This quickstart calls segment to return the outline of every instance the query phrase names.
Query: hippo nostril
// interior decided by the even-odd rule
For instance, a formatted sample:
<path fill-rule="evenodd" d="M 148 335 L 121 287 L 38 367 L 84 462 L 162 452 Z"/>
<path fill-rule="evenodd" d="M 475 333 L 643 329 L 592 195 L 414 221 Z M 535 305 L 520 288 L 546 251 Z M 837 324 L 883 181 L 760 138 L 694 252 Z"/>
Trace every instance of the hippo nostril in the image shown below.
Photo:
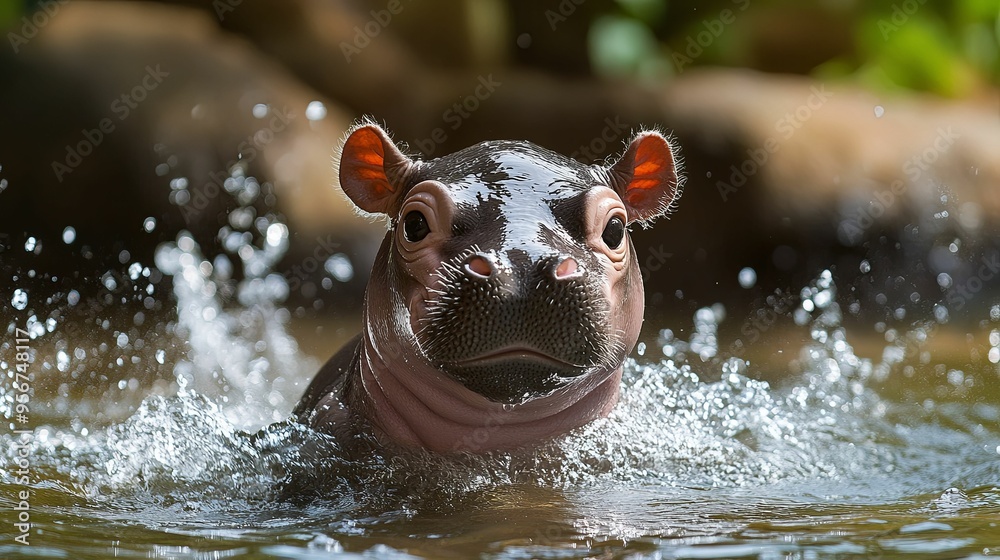
<path fill-rule="evenodd" d="M 490 260 L 481 255 L 473 255 L 467 259 L 465 266 L 465 270 L 472 275 L 483 278 L 488 278 L 493 275 L 495 269 Z"/>
<path fill-rule="evenodd" d="M 580 276 L 582 272 L 576 260 L 571 257 L 567 257 L 556 265 L 553 271 L 556 280 L 563 280 Z"/>

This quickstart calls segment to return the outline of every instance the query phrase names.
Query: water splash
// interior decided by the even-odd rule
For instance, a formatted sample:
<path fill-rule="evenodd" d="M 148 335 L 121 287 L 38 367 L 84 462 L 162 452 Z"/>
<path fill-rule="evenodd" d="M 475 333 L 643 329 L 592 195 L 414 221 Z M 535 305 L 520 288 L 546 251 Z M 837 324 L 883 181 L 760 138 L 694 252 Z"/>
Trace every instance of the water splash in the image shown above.
<path fill-rule="evenodd" d="M 438 455 L 424 452 L 386 453 L 366 434 L 348 446 L 288 420 L 244 431 L 235 412 L 248 407 L 234 382 L 205 383 L 204 375 L 228 367 L 227 376 L 249 375 L 250 367 L 225 361 L 199 362 L 205 354 L 233 347 L 252 363 L 260 333 L 255 314 L 234 299 L 265 307 L 280 291 L 251 289 L 245 298 L 220 259 L 203 257 L 193 241 L 182 235 L 160 255 L 178 266 L 174 287 L 185 328 L 203 329 L 185 336 L 217 336 L 211 344 L 188 347 L 188 366 L 174 372 L 187 383 L 175 397 L 149 396 L 128 420 L 93 432 L 76 422 L 70 429 L 39 428 L 31 445 L 39 478 L 51 489 L 86 499 L 88 516 L 195 534 L 248 526 L 300 533 L 310 518 L 343 541 L 315 536 L 315 548 L 337 550 L 353 536 L 378 535 L 381 524 L 427 517 L 445 524 L 454 511 L 481 511 L 484 504 L 521 503 L 520 487 L 572 497 L 582 523 L 540 534 L 540 542 L 559 543 L 574 533 L 587 538 L 633 539 L 662 532 L 668 523 L 690 526 L 682 515 L 699 516 L 707 498 L 714 516 L 741 507 L 745 518 L 762 514 L 753 496 L 767 496 L 767 504 L 781 503 L 779 496 L 796 496 L 786 506 L 801 509 L 801 501 L 835 496 L 906 502 L 913 495 L 928 494 L 928 508 L 963 507 L 945 487 L 982 500 L 980 488 L 999 477 L 997 430 L 982 429 L 1000 420 L 1000 408 L 984 404 L 969 408 L 936 401 L 933 407 L 886 401 L 877 388 L 898 377 L 920 352 L 897 351 L 924 343 L 933 330 L 885 331 L 887 344 L 881 360 L 860 359 L 849 344 L 831 274 L 827 272 L 801 291 L 791 313 L 810 337 L 795 360 L 800 374 L 777 387 L 753 378 L 749 363 L 720 351 L 717 330 L 726 316 L 721 306 L 697 310 L 691 339 L 683 342 L 665 330 L 658 344 L 665 357 L 657 363 L 653 345 L 640 360 L 626 362 L 622 399 L 611 415 L 536 449 L 507 453 Z M 240 259 L 279 243 L 283 230 L 268 225 L 231 248 Z M 606 504 L 609 492 L 626 500 L 675 500 L 700 506 L 672 505 L 668 512 L 636 502 L 623 509 Z M 944 376 L 964 387 L 971 375 L 952 370 Z M 698 521 L 695 530 L 725 531 L 723 526 Z M 210 321 L 196 308 L 216 310 Z M 200 382 L 208 389 L 204 395 L 191 389 Z M 254 401 L 253 405 L 273 412 L 272 405 Z"/>
<path fill-rule="evenodd" d="M 241 205 L 230 213 L 229 224 L 220 229 L 218 238 L 225 252 L 209 260 L 189 232 L 180 232 L 176 242 L 162 245 L 156 252 L 156 265 L 162 272 L 173 276 L 173 289 L 177 302 L 179 335 L 188 341 L 187 359 L 178 361 L 174 369 L 178 386 L 220 400 L 228 419 L 240 428 L 254 428 L 284 419 L 301 391 L 293 381 L 303 369 L 313 371 L 318 365 L 300 357 L 297 344 L 284 328 L 291 316 L 280 304 L 288 297 L 288 284 L 282 276 L 271 272 L 288 248 L 288 228 L 271 212 L 257 217 L 253 205 L 260 193 L 260 185 L 251 177 L 244 177 L 237 167 L 233 176 L 225 181 L 225 188 Z M 236 282 L 230 257 L 242 264 L 242 279 Z M 227 306 L 234 297 L 239 306 Z"/>

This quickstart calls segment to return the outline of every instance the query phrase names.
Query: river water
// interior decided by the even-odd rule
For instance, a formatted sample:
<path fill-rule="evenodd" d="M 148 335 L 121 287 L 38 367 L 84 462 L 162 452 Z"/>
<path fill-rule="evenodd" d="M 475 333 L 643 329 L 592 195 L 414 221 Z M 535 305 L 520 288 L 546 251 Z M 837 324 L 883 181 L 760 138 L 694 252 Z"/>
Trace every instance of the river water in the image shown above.
<path fill-rule="evenodd" d="M 485 455 L 386 454 L 373 446 L 351 451 L 285 418 L 320 363 L 291 334 L 297 318 L 282 306 L 288 283 L 270 271 L 287 249 L 289 230 L 269 213 L 241 230 L 228 226 L 220 234 L 224 252 L 209 258 L 186 233 L 160 248 L 152 263 L 123 261 L 122 275 L 97 278 L 114 297 L 87 301 L 67 279 L 40 285 L 26 269 L 15 273 L 0 361 L 9 378 L 0 390 L 5 421 L 0 496 L 0 557 L 105 558 L 325 558 L 334 555 L 397 558 L 668 558 L 985 557 L 1000 555 L 1000 307 L 985 311 L 946 364 L 935 360 L 927 348 L 954 335 L 944 312 L 909 318 L 907 327 L 846 328 L 835 276 L 826 270 L 787 301 L 782 313 L 797 339 L 783 366 L 759 365 L 719 343 L 718 329 L 728 320 L 720 305 L 697 310 L 688 333 L 646 322 L 643 342 L 626 365 L 622 400 L 611 415 L 535 450 Z M 861 358 L 853 345 L 875 338 L 880 352 Z M 20 364 L 30 375 L 27 386 L 15 384 Z M 22 514 L 31 520 L 26 533 L 15 524 Z"/>

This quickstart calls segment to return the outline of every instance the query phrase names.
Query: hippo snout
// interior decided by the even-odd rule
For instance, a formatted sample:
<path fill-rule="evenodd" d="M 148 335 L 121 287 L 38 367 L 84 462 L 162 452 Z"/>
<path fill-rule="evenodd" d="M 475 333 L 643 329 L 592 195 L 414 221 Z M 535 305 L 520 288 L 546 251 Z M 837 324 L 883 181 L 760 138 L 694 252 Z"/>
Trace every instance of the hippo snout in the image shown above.
<path fill-rule="evenodd" d="M 473 281 L 493 281 L 503 286 L 509 291 L 518 291 L 526 284 L 530 285 L 528 289 L 533 288 L 532 282 L 565 282 L 581 280 L 585 275 L 585 268 L 574 256 L 563 254 L 555 254 L 533 260 L 525 256 L 523 251 L 510 251 L 504 259 L 498 258 L 495 253 L 476 251 L 463 258 L 458 259 L 459 264 L 445 265 L 444 269 L 458 269 Z M 518 282 L 518 275 L 527 278 L 529 282 Z M 450 284 L 454 280 L 444 276 L 444 284 Z"/>
<path fill-rule="evenodd" d="M 534 259 L 515 253 L 508 259 L 498 259 L 494 253 L 474 252 L 457 263 L 443 267 L 440 286 L 427 303 L 424 327 L 416 334 L 429 360 L 441 370 L 470 389 L 494 401 L 512 403 L 547 394 L 606 361 L 610 340 L 604 322 L 609 312 L 607 302 L 589 281 L 586 268 L 573 256 L 556 254 Z"/>

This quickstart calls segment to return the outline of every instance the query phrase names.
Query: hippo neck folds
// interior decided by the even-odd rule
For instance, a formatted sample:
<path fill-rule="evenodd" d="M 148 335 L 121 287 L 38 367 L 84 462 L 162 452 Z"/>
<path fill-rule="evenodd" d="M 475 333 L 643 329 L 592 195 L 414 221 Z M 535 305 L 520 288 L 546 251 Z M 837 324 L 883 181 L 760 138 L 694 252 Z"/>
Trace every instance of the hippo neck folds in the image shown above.
<path fill-rule="evenodd" d="M 627 225 L 648 222 L 666 213 L 680 196 L 674 156 L 668 140 L 653 130 L 636 135 L 619 161 L 612 166 L 587 166 L 527 142 L 488 141 L 428 162 L 405 157 L 380 127 L 367 123 L 354 127 L 343 146 L 339 174 L 344 193 L 363 211 L 389 217 L 390 228 L 376 259 L 365 299 L 365 326 L 360 349 L 359 378 L 347 395 L 348 406 L 358 406 L 380 434 L 402 444 L 440 450 L 506 448 L 557 435 L 608 413 L 616 401 L 623 361 L 637 340 L 643 312 L 643 287 Z"/>

